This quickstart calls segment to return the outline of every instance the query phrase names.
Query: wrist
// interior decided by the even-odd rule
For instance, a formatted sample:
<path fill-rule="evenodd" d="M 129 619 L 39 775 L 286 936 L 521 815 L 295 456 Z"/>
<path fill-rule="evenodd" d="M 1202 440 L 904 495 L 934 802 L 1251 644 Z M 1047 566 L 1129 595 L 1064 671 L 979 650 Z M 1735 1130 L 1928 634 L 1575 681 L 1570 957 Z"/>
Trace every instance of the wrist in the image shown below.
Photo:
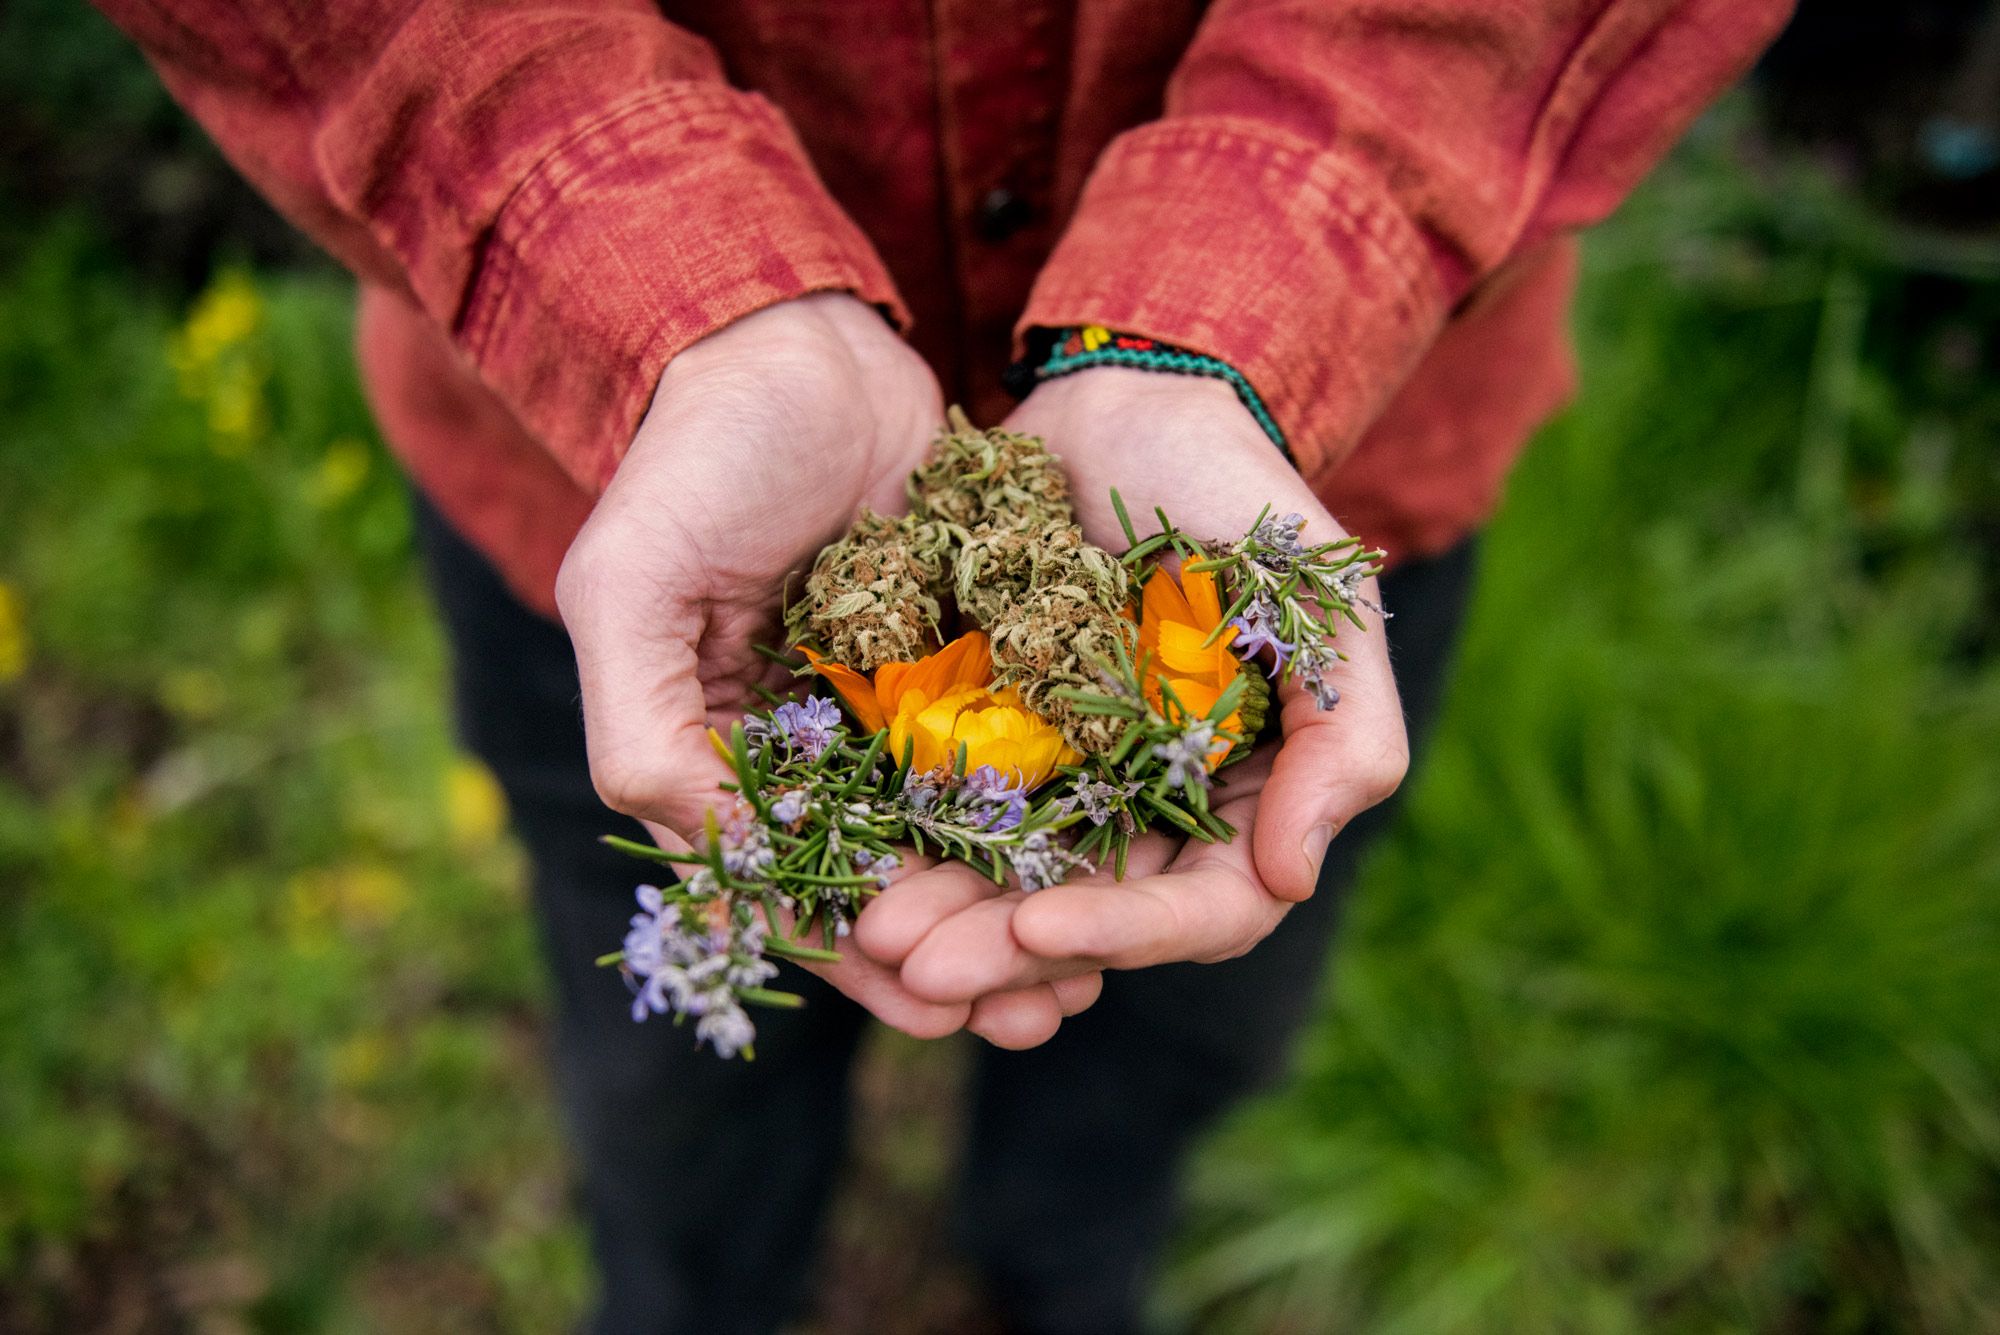
<path fill-rule="evenodd" d="M 1125 367 L 1105 366 L 1085 369 L 1036 385 L 1010 420 L 1029 424 L 1021 428 L 1047 435 L 1059 453 L 1071 452 L 1088 442 L 1188 435 L 1249 442 L 1277 457 L 1255 421 L 1228 384 L 1212 379 L 1164 375 Z M 1131 430 L 1105 430 L 1130 423 Z"/>
<path fill-rule="evenodd" d="M 1142 530 L 1152 530 L 1151 507 L 1163 503 L 1175 520 L 1206 536 L 1245 531 L 1267 502 L 1312 515 L 1319 506 L 1289 460 L 1273 446 L 1228 385 L 1218 381 L 1102 366 L 1039 384 L 1006 422 L 1009 429 L 1043 437 L 1069 471 L 1077 513 L 1093 542 L 1116 546 L 1121 527 L 1108 499 L 1110 490 L 1117 487 Z"/>
<path fill-rule="evenodd" d="M 665 365 L 653 402 L 717 375 L 775 378 L 786 375 L 813 378 L 822 368 L 833 373 L 859 373 L 888 353 L 909 353 L 906 345 L 876 309 L 847 292 L 816 292 L 776 302 L 719 327 L 683 349 Z"/>
<path fill-rule="evenodd" d="M 1100 325 L 1084 325 L 1061 329 L 1034 328 L 1027 333 L 1027 356 L 1008 369 L 1006 383 L 1015 394 L 1025 396 L 1036 386 L 1112 369 L 1137 372 L 1167 382 L 1207 381 L 1225 385 L 1255 423 L 1261 434 L 1287 458 L 1291 457 L 1283 435 L 1254 386 L 1234 366 L 1220 358 L 1140 334 L 1115 331 Z"/>

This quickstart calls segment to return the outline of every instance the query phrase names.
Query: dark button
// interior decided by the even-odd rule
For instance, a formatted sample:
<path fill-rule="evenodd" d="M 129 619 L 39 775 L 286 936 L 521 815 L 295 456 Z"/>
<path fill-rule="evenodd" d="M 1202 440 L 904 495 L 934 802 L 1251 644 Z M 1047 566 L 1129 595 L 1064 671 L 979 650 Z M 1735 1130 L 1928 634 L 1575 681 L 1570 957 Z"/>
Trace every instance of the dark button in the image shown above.
<path fill-rule="evenodd" d="M 1016 234 L 1034 220 L 1035 212 L 1033 205 L 1022 195 L 1003 187 L 996 187 L 985 194 L 980 201 L 975 216 L 975 231 L 980 238 L 989 242 L 1000 242 Z"/>

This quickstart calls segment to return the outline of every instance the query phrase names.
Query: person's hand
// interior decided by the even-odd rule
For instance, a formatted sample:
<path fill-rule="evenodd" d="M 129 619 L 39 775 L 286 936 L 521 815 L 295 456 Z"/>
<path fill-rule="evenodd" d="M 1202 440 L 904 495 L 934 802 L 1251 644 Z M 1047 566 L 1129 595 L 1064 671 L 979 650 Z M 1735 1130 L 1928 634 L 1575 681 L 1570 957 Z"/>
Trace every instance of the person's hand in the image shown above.
<path fill-rule="evenodd" d="M 787 573 L 807 568 L 820 547 L 837 537 L 864 504 L 886 512 L 902 509 L 904 477 L 923 460 L 943 414 L 939 390 L 926 366 L 869 307 L 849 295 L 823 294 L 788 301 L 743 318 L 689 347 L 670 362 L 628 453 L 566 557 L 555 588 L 558 606 L 577 653 L 591 774 L 606 805 L 642 820 L 662 846 L 683 851 L 723 796 L 716 787 L 731 774 L 710 746 L 707 729 L 726 730 L 755 701 L 755 684 L 782 685 L 788 678 L 756 653 L 756 644 L 781 644 L 780 597 Z M 964 1025 L 1010 1044 L 1095 998 L 1094 980 L 1081 978 L 1054 989 L 1038 981 L 1016 995 L 940 1003 L 911 996 L 890 971 L 848 950 L 842 963 L 812 968 L 887 1023 L 918 1036 L 940 1036 Z"/>
<path fill-rule="evenodd" d="M 1220 772 L 1213 802 L 1239 833 L 1229 844 L 1185 843 L 1155 832 L 1134 844 L 1123 883 L 1103 871 L 1028 896 L 917 877 L 906 895 L 870 906 L 857 926 L 857 940 L 876 963 L 896 967 L 911 994 L 943 1002 L 1105 968 L 1133 968 L 1174 961 L 1217 961 L 1244 953 L 1269 933 L 1292 905 L 1311 895 L 1329 842 L 1353 817 L 1391 795 L 1407 770 L 1407 743 L 1381 617 L 1362 609 L 1369 633 L 1348 630 L 1338 641 L 1348 658 L 1329 678 L 1340 689 L 1340 705 L 1326 712 L 1297 684 L 1277 692 L 1284 741 Z M 1264 507 L 1304 515 L 1306 543 L 1331 541 L 1344 533 L 1224 383 L 1214 381 L 1103 367 L 1038 386 L 1006 424 L 1009 429 L 1040 435 L 1065 463 L 1085 536 L 1115 552 L 1125 543 L 1108 495 L 1117 486 L 1141 535 L 1157 529 L 1154 506 L 1196 537 L 1231 539 L 1247 531 Z"/>

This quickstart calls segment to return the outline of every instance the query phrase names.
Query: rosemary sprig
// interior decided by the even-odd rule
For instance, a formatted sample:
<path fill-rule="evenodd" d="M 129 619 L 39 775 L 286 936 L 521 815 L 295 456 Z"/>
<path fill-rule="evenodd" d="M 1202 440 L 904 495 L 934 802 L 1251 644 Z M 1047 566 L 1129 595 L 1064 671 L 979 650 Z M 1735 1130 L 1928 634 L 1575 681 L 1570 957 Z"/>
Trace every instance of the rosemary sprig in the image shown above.
<path fill-rule="evenodd" d="M 670 1012 L 720 1052 L 750 1054 L 755 1031 L 744 1006 L 796 1006 L 800 998 L 764 986 L 777 972 L 766 956 L 824 965 L 840 960 L 835 945 L 870 898 L 885 889 L 905 847 L 964 863 L 997 882 L 1034 890 L 1105 865 L 1122 878 L 1133 841 L 1156 828 L 1208 842 L 1232 839 L 1236 830 L 1213 810 L 1210 791 L 1219 765 L 1248 755 L 1267 692 L 1259 666 L 1276 682 L 1299 681 L 1328 709 L 1339 699 L 1327 675 L 1340 657 L 1331 642 L 1342 624 L 1362 627 L 1360 584 L 1378 569 L 1381 555 L 1351 538 L 1306 547 L 1300 516 L 1263 514 L 1245 536 L 1227 544 L 1189 536 L 1156 508 L 1160 531 L 1140 539 L 1120 495 L 1111 498 L 1129 547 L 1118 559 L 1135 577 L 1170 553 L 1185 571 L 1213 574 L 1225 613 L 1207 643 L 1229 632 L 1246 666 L 1206 710 L 1192 709 L 1149 658 L 1113 638 L 1110 658 L 1090 657 L 1100 687 L 1056 686 L 1047 695 L 1078 715 L 1107 720 L 1111 744 L 1025 795 L 975 765 L 963 743 L 949 765 L 917 772 L 912 739 L 892 752 L 886 730 L 857 733 L 831 699 L 769 697 L 715 743 L 732 771 L 728 802 L 709 814 L 699 848 L 678 853 L 608 835 L 605 844 L 680 872 L 672 885 L 643 887 L 625 948 L 599 960 L 620 967 L 633 987 L 635 1015 Z M 766 650 L 772 661 L 795 664 L 793 656 Z"/>

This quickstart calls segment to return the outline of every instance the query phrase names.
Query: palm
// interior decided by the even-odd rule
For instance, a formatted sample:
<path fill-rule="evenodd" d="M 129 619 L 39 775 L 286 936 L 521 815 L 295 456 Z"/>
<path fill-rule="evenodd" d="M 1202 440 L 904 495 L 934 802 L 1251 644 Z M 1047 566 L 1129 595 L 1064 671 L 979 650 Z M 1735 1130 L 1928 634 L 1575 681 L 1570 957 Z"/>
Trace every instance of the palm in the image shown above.
<path fill-rule="evenodd" d="M 901 499 L 902 478 L 922 460 L 929 429 L 929 403 L 909 415 L 926 423 L 866 451 L 866 468 L 828 470 L 826 461 L 856 454 L 855 439 L 820 426 L 809 433 L 782 430 L 758 434 L 767 444 L 709 475 L 680 471 L 674 478 L 673 512 L 687 516 L 669 542 L 676 570 L 657 586 L 659 624 L 684 628 L 683 640 L 692 648 L 708 724 L 722 730 L 758 702 L 753 687 L 779 688 L 788 675 L 758 652 L 759 647 L 781 644 L 784 592 L 824 545 L 838 536 L 861 505 L 890 509 Z M 800 477 L 813 478 L 816 485 L 800 488 Z"/>

